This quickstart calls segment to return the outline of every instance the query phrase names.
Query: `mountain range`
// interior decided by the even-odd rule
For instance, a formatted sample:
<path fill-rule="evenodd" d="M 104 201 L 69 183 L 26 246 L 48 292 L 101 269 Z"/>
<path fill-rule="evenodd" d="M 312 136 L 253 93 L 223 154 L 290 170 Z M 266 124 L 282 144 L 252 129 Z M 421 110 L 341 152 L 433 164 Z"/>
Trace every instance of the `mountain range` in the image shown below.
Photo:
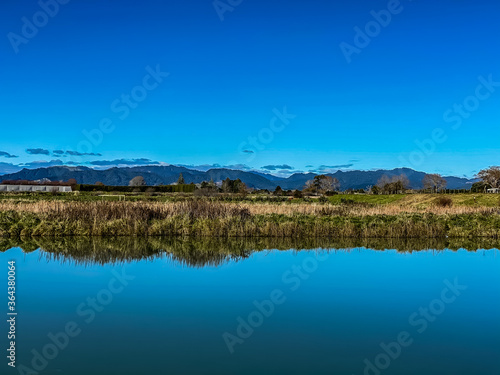
<path fill-rule="evenodd" d="M 142 176 L 148 185 L 167 185 L 177 182 L 181 172 L 186 183 L 199 183 L 212 180 L 216 182 L 229 178 L 233 180 L 238 178 L 251 188 L 273 190 L 278 186 L 285 190 L 296 189 L 302 189 L 307 181 L 313 179 L 316 174 L 310 173 L 296 173 L 285 178 L 263 173 L 222 168 L 205 171 L 201 171 L 173 165 L 168 166 L 144 166 L 112 168 L 105 170 L 97 170 L 86 167 L 71 167 L 61 166 L 33 169 L 24 169 L 15 173 L 0 176 L 0 182 L 7 180 L 37 180 L 48 179 L 52 181 L 66 181 L 70 179 L 76 179 L 79 184 L 94 184 L 99 181 L 106 185 L 117 186 L 126 186 L 133 177 Z M 403 174 L 408 177 L 411 188 L 417 189 L 422 188 L 422 180 L 427 173 L 407 168 L 398 168 L 390 170 L 360 171 L 362 170 L 340 171 L 327 175 L 339 179 L 341 190 L 350 189 L 363 189 L 371 185 L 375 185 L 384 174 L 390 177 Z M 447 181 L 447 187 L 451 189 L 468 189 L 477 180 L 450 176 L 443 176 Z"/>

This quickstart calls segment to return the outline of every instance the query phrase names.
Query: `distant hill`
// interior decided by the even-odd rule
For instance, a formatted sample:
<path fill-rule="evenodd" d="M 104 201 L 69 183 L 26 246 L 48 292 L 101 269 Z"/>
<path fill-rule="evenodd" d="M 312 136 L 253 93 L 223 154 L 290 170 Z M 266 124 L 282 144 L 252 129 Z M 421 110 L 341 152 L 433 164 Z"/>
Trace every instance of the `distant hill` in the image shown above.
<path fill-rule="evenodd" d="M 348 186 L 354 189 L 360 189 L 365 188 L 370 185 L 375 185 L 380 178 L 384 175 L 391 177 L 403 174 L 409 179 L 410 185 L 414 189 L 422 188 L 422 181 L 426 173 L 407 168 L 397 168 L 399 169 L 387 170 L 365 171 L 348 171 L 344 172 L 340 171 L 330 175 L 337 178 L 342 186 Z M 477 180 L 472 180 L 450 176 L 443 176 L 447 181 L 447 188 L 452 189 L 468 189 Z"/>
<path fill-rule="evenodd" d="M 66 167 L 62 166 L 34 169 L 24 169 L 16 173 L 1 175 L 0 181 L 11 180 L 40 180 L 46 178 L 52 181 L 66 181 L 73 178 L 82 184 L 94 184 L 99 181 L 106 185 L 117 186 L 126 186 L 132 178 L 139 175 L 144 177 L 148 185 L 170 184 L 176 182 L 181 172 L 186 183 L 199 183 L 212 180 L 216 182 L 229 178 L 234 180 L 239 178 L 249 187 L 253 188 L 274 190 L 278 185 L 287 190 L 294 189 L 302 189 L 307 181 L 313 179 L 316 174 L 310 173 L 296 173 L 287 178 L 283 178 L 263 173 L 235 170 L 222 168 L 205 171 L 200 171 L 171 165 L 169 166 L 146 166 L 115 168 L 104 170 L 97 170 L 86 167 Z M 426 173 L 417 171 L 407 168 L 401 168 L 390 170 L 362 171 L 339 171 L 328 175 L 338 179 L 342 190 L 349 189 L 363 189 L 371 185 L 375 185 L 382 175 L 392 176 L 404 174 L 408 177 L 411 187 L 417 189 L 422 187 L 422 180 Z M 450 176 L 443 176 L 448 182 L 448 188 L 455 189 L 470 188 L 474 180 Z"/>

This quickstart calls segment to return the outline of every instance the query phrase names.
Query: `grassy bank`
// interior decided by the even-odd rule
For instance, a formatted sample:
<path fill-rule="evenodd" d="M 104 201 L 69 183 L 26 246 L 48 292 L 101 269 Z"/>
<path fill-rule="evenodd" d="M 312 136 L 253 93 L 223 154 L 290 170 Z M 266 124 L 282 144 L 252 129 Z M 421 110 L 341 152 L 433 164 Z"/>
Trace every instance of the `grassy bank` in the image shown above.
<path fill-rule="evenodd" d="M 338 204 L 305 202 L 291 203 L 261 203 L 251 202 L 227 203 L 202 199 L 190 199 L 177 202 L 109 202 L 105 201 L 89 202 L 50 200 L 28 201 L 3 200 L 0 204 L 0 236 L 5 237 L 118 236 L 228 237 L 319 238 L 446 238 L 472 238 L 479 237 L 500 238 L 500 207 L 474 204 L 454 204 L 444 207 L 440 206 L 433 195 L 397 196 L 383 204 L 344 200 Z"/>

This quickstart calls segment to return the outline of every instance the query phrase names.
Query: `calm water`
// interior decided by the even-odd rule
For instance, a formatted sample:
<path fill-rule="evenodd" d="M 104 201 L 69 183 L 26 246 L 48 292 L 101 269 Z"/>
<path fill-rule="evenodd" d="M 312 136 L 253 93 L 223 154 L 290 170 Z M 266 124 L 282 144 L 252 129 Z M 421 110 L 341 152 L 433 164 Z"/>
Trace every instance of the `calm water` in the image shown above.
<path fill-rule="evenodd" d="M 425 244 L 388 244 L 400 250 L 372 250 L 367 248 L 311 250 L 282 250 L 288 248 L 300 248 L 301 244 L 279 243 L 274 251 L 271 243 L 168 242 L 128 240 L 97 242 L 71 240 L 63 243 L 28 243 L 15 248 L 6 243 L 0 257 L 6 285 L 8 260 L 17 260 L 17 365 L 41 369 L 40 374 L 354 374 L 500 374 L 500 254 L 498 250 L 443 250 L 401 251 L 426 248 Z M 16 374 L 2 355 L 1 374 Z M 5 354 L 7 325 L 3 322 L 2 349 Z M 51 334 L 59 340 L 59 348 L 52 345 Z M 2 311 L 7 312 L 7 301 L 4 297 Z"/>

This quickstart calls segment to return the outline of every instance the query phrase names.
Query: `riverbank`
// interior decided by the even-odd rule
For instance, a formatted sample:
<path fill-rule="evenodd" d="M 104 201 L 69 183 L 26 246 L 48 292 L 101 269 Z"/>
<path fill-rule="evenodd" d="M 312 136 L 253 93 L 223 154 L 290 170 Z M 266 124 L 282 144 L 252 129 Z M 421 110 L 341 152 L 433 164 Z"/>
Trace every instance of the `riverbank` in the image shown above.
<path fill-rule="evenodd" d="M 500 207 L 456 205 L 442 207 L 437 204 L 409 204 L 403 200 L 381 205 L 352 202 L 339 204 L 323 203 L 231 203 L 215 202 L 205 199 L 196 199 L 177 202 L 86 202 L 40 201 L 33 202 L 17 201 L 1 201 L 0 206 L 0 237 L 128 236 L 218 237 L 327 238 L 474 238 L 482 237 L 500 238 Z"/>

